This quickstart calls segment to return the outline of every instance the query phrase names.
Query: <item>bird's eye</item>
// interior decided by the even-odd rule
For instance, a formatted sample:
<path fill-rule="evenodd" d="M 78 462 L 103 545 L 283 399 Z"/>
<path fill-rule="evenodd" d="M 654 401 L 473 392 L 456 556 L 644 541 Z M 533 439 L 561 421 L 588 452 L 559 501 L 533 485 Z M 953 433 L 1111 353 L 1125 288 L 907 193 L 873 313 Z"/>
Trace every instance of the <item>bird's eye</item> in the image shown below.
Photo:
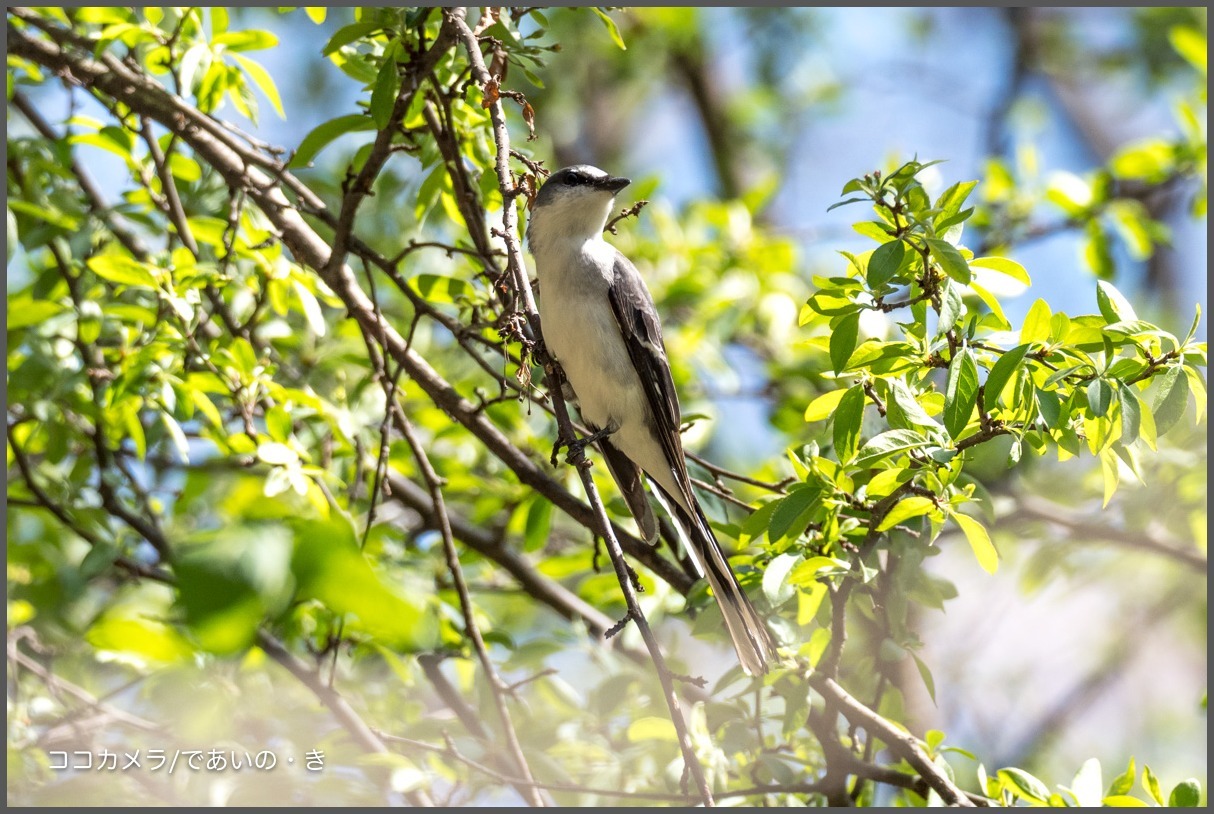
<path fill-rule="evenodd" d="M 587 183 L 588 179 L 585 175 L 575 174 L 568 177 L 568 184 L 572 186 L 579 186 Z"/>

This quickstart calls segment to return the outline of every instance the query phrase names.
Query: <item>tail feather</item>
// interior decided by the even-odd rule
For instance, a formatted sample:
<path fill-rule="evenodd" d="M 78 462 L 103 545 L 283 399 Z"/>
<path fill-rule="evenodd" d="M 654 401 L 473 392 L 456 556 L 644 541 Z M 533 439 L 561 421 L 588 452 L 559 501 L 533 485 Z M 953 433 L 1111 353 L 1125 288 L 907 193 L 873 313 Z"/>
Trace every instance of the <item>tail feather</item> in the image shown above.
<path fill-rule="evenodd" d="M 742 666 L 746 673 L 753 676 L 765 674 L 772 662 L 776 660 L 776 645 L 766 626 L 737 580 L 719 543 L 713 534 L 707 520 L 698 504 L 693 503 L 694 517 L 677 502 L 664 493 L 666 505 L 673 513 L 686 537 L 691 555 L 702 574 L 707 580 L 719 605 L 725 624 Z M 655 481 L 658 491 L 665 492 Z"/>

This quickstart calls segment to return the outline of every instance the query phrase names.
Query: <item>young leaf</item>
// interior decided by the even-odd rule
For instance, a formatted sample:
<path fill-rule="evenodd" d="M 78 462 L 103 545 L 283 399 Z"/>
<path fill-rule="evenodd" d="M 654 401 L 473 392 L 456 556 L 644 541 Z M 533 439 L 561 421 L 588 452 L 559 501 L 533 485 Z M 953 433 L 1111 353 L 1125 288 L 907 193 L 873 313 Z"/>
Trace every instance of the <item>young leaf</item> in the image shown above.
<path fill-rule="evenodd" d="M 1103 280 L 1097 280 L 1097 300 L 1100 312 L 1109 324 L 1120 322 L 1136 321 L 1138 318 L 1133 308 L 1126 298 L 1111 284 Z"/>
<path fill-rule="evenodd" d="M 1030 308 L 1026 316 L 1020 332 L 1020 342 L 1027 345 L 1036 342 L 1047 342 L 1050 337 L 1052 312 L 1049 305 L 1042 299 L 1037 299 Z"/>

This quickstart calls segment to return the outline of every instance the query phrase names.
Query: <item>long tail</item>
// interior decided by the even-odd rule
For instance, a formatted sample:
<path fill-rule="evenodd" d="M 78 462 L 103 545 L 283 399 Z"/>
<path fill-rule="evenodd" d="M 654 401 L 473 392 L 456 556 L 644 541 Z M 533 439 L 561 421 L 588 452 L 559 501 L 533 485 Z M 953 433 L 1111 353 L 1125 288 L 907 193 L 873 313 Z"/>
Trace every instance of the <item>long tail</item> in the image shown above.
<path fill-rule="evenodd" d="M 743 668 L 747 674 L 754 676 L 765 674 L 772 662 L 776 660 L 776 645 L 770 633 L 737 580 L 719 543 L 713 534 L 707 520 L 698 504 L 693 502 L 694 517 L 655 483 L 664 498 L 664 502 L 687 536 L 688 547 L 698 567 L 707 580 L 719 605 L 729 634 Z"/>

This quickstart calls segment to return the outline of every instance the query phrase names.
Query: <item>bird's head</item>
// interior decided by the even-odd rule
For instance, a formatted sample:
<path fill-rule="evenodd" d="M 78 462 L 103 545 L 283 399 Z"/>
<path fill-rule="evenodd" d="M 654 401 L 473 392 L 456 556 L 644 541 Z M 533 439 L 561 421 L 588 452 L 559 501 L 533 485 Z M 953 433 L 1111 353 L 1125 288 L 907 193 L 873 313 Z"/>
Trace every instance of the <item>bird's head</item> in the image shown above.
<path fill-rule="evenodd" d="M 630 179 L 611 176 L 599 168 L 588 165 L 575 165 L 553 172 L 538 191 L 533 204 L 528 227 L 528 239 L 534 249 L 537 244 L 556 237 L 584 240 L 600 235 L 610 215 L 613 200 L 617 193 L 630 183 Z"/>

